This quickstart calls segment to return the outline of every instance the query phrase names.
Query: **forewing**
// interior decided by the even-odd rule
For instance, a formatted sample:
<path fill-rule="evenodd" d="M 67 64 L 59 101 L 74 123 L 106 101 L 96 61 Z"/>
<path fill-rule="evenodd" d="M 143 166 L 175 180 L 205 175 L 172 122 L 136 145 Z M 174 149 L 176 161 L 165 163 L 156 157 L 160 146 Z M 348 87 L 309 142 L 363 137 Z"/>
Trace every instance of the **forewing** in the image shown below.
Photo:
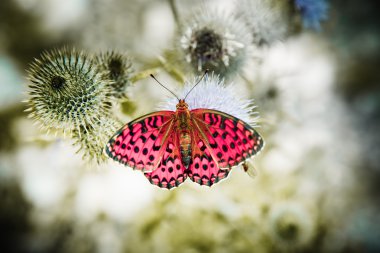
<path fill-rule="evenodd" d="M 157 168 L 153 171 L 145 174 L 145 175 L 151 183 L 160 187 L 169 189 L 177 186 L 184 182 L 187 176 L 184 172 L 185 168 L 182 163 L 180 154 L 179 149 L 179 141 L 177 133 L 174 131 L 172 131 L 167 141 L 166 147 L 163 153 L 162 158 Z"/>
<path fill-rule="evenodd" d="M 191 111 L 192 121 L 196 128 L 200 134 L 200 139 L 204 142 L 206 149 L 210 149 L 210 154 L 213 159 L 218 165 L 219 168 L 230 168 L 239 164 L 250 157 L 254 155 L 262 149 L 264 143 L 260 135 L 248 124 L 231 115 L 219 111 L 208 109 L 196 109 Z"/>
<path fill-rule="evenodd" d="M 106 146 L 105 150 L 108 156 L 119 162 L 135 169 L 147 172 L 153 171 L 158 165 L 163 155 L 172 129 L 173 119 L 174 111 L 161 111 L 149 114 L 148 114 L 137 119 L 127 124 L 115 133 Z"/>

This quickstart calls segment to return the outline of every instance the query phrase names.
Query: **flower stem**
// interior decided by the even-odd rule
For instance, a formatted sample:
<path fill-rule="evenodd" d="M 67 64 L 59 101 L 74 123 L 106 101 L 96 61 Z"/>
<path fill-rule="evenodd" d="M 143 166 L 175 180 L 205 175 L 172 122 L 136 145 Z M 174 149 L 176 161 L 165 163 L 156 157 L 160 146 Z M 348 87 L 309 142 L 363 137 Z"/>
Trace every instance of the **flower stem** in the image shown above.
<path fill-rule="evenodd" d="M 180 23 L 179 16 L 176 4 L 175 5 L 175 0 L 168 0 L 169 2 L 170 7 L 173 14 L 174 19 L 177 26 L 179 27 Z"/>
<path fill-rule="evenodd" d="M 150 74 L 156 74 L 159 70 L 159 68 L 158 67 L 154 67 L 152 68 L 146 69 L 139 72 L 132 76 L 130 80 L 133 84 L 140 80 L 144 79 L 150 76 Z"/>

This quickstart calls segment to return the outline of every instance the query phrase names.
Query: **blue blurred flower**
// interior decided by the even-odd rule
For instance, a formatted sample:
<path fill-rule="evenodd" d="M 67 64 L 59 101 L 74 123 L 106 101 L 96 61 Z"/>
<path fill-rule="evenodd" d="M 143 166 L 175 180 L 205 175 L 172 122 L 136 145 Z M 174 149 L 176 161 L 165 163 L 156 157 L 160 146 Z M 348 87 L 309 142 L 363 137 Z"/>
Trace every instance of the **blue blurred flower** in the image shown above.
<path fill-rule="evenodd" d="M 303 25 L 306 28 L 310 28 L 316 30 L 320 30 L 320 22 L 327 19 L 327 15 L 328 5 L 327 0 L 295 0 L 295 5 L 297 9 L 301 12 Z"/>

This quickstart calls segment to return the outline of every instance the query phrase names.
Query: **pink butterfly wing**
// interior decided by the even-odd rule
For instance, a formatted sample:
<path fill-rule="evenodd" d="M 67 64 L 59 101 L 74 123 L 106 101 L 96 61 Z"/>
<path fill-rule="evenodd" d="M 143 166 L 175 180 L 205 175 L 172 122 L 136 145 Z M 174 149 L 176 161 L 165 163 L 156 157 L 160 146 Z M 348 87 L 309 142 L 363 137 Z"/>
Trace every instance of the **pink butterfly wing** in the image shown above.
<path fill-rule="evenodd" d="M 185 172 L 185 168 L 182 163 L 180 154 L 179 149 L 179 140 L 176 131 L 171 130 L 167 142 L 162 158 L 157 168 L 153 171 L 145 174 L 145 175 L 151 183 L 160 187 L 169 189 L 178 186 L 186 180 L 187 176 Z"/>
<path fill-rule="evenodd" d="M 106 146 L 105 150 L 108 156 L 119 162 L 132 168 L 146 172 L 153 171 L 158 165 L 161 159 L 169 139 L 168 137 L 170 133 L 173 122 L 173 111 L 161 111 L 149 114 L 148 114 L 137 119 L 127 124 L 117 132 L 110 140 Z"/>
<path fill-rule="evenodd" d="M 189 169 L 192 171 L 191 179 L 198 183 L 206 185 L 211 185 L 223 178 L 227 177 L 231 167 L 238 165 L 261 150 L 264 143 L 260 135 L 250 126 L 246 123 L 228 114 L 219 111 L 208 109 L 196 109 L 191 111 L 192 121 L 198 134 L 195 134 L 195 144 L 193 150 L 193 161 Z"/>
<path fill-rule="evenodd" d="M 201 185 L 211 186 L 216 183 L 222 179 L 227 177 L 230 170 L 230 168 L 223 169 L 219 168 L 217 164 L 214 160 L 210 152 L 205 143 L 200 136 L 199 133 L 194 133 L 193 136 L 194 143 L 193 141 L 192 156 L 192 162 L 189 167 L 187 171 L 189 178 L 193 181 Z"/>
<path fill-rule="evenodd" d="M 263 146 L 263 140 L 255 130 L 246 123 L 228 114 L 214 110 L 206 109 L 196 109 L 191 111 L 192 126 L 191 130 L 192 140 L 192 161 L 187 170 L 184 166 L 181 159 L 179 134 L 176 130 L 173 111 L 162 111 L 149 114 L 132 121 L 119 130 L 110 140 L 106 147 L 106 152 L 110 157 L 119 162 L 135 169 L 142 170 L 151 183 L 163 188 L 170 188 L 178 186 L 185 181 L 187 177 L 200 184 L 210 186 L 227 176 L 232 167 L 241 163 L 261 150 Z"/>

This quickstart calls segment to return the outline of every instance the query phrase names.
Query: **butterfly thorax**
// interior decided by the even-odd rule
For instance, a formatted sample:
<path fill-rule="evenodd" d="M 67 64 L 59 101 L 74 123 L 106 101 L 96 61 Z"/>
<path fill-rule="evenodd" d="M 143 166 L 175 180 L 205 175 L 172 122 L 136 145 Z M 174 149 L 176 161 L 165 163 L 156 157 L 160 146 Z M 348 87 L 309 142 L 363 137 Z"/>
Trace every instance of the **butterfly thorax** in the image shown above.
<path fill-rule="evenodd" d="M 188 108 L 188 105 L 181 99 L 177 105 L 176 116 L 176 121 L 178 134 L 179 138 L 180 150 L 182 161 L 185 167 L 186 167 L 187 169 L 191 162 L 191 144 L 190 123 L 191 119 L 190 112 Z"/>

